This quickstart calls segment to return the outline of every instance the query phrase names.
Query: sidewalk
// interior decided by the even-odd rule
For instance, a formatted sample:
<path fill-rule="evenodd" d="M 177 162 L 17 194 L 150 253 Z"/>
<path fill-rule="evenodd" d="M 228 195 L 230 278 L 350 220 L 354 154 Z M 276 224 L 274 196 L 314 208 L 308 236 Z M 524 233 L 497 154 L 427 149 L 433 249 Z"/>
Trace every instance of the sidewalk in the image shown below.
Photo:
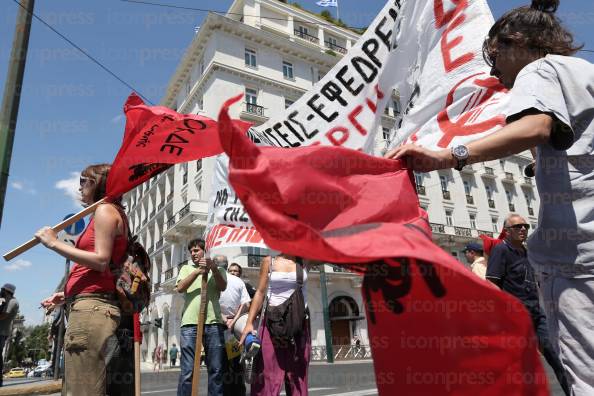
<path fill-rule="evenodd" d="M 12 385 L 6 385 L 0 388 L 0 396 L 10 396 L 33 395 L 42 395 L 55 394 L 61 391 L 62 384 L 61 380 L 57 381 L 51 380 L 44 380 L 31 383 L 18 384 Z"/>

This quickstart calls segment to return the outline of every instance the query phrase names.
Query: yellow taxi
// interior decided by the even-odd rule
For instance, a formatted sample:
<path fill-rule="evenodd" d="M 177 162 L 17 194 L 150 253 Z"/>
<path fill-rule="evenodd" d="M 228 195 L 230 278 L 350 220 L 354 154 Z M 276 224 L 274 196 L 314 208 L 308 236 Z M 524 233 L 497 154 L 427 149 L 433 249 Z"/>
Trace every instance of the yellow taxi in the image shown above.
<path fill-rule="evenodd" d="M 10 378 L 21 378 L 26 376 L 26 373 L 24 369 L 22 368 L 13 368 L 8 372 L 7 377 Z"/>

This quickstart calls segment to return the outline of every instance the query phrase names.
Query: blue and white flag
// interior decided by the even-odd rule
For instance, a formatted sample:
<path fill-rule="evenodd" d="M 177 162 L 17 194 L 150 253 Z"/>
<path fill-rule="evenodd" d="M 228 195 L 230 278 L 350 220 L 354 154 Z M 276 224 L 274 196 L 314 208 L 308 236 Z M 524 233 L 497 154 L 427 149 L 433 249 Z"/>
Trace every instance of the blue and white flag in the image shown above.
<path fill-rule="evenodd" d="M 321 0 L 316 3 L 316 4 L 321 7 L 338 7 L 338 0 Z"/>

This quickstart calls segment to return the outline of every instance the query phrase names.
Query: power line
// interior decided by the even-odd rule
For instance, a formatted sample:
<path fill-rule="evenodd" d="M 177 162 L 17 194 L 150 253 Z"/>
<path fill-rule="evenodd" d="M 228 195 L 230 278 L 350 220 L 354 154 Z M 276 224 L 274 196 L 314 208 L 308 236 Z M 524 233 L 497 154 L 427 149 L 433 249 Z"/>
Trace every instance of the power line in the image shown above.
<path fill-rule="evenodd" d="M 242 13 L 236 13 L 224 11 L 210 9 L 206 9 L 191 7 L 173 5 L 151 2 L 139 0 L 119 0 L 127 3 L 132 3 L 148 5 L 169 8 L 201 12 L 210 12 L 223 15 L 235 15 L 243 17 L 250 17 L 263 19 L 284 21 L 288 21 L 288 18 L 267 17 L 259 15 L 250 15 Z M 344 28 L 352 30 L 359 30 L 361 31 L 367 29 L 362 27 L 342 26 L 330 23 L 319 23 L 303 21 L 300 20 L 299 23 L 315 26 L 322 26 L 337 27 Z M 303 10 L 307 12 L 309 11 Z"/>
<path fill-rule="evenodd" d="M 139 90 L 136 89 L 131 85 L 121 78 L 86 51 L 80 47 L 67 37 L 56 29 L 50 25 L 41 18 L 34 13 L 29 11 L 17 0 L 12 0 L 17 4 L 24 9 L 40 22 L 47 27 L 64 40 L 100 67 L 109 74 L 120 82 L 143 98 L 145 102 L 149 103 L 151 105 L 155 105 L 148 98 L 141 94 Z"/>

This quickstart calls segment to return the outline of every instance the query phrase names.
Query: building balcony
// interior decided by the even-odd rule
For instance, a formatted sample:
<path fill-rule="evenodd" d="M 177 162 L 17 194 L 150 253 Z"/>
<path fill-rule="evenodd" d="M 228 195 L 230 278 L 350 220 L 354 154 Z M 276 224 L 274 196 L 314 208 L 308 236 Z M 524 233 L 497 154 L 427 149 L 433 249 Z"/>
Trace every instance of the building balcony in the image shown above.
<path fill-rule="evenodd" d="M 319 45 L 319 38 L 308 34 L 302 31 L 295 29 L 294 30 L 294 34 L 295 36 L 317 45 Z"/>
<path fill-rule="evenodd" d="M 177 242 L 183 239 L 187 239 L 192 236 L 199 235 L 203 232 L 206 226 L 208 207 L 208 203 L 205 201 L 192 200 L 175 214 L 167 220 L 166 228 L 167 228 L 163 235 L 164 239 L 169 242 Z"/>
<path fill-rule="evenodd" d="M 467 204 L 474 205 L 474 199 L 472 195 L 466 195 L 466 198 Z"/>
<path fill-rule="evenodd" d="M 163 209 L 165 205 L 165 204 L 164 200 L 163 202 L 159 203 L 158 208 L 157 210 L 159 211 Z"/>
<path fill-rule="evenodd" d="M 442 193 L 443 199 L 447 200 L 451 200 L 451 195 L 449 191 L 447 190 L 443 190 Z"/>
<path fill-rule="evenodd" d="M 156 214 L 156 210 L 154 210 L 150 213 L 149 218 L 153 219 Z"/>
<path fill-rule="evenodd" d="M 161 283 L 159 282 L 157 282 L 153 284 L 153 293 L 155 293 L 159 292 L 161 287 Z"/>
<path fill-rule="evenodd" d="M 513 203 L 509 203 L 508 206 L 510 211 L 514 212 L 515 210 L 515 205 Z"/>
<path fill-rule="evenodd" d="M 434 223 L 430 223 L 432 233 L 445 234 L 445 225 L 441 224 Z"/>
<path fill-rule="evenodd" d="M 532 187 L 534 186 L 532 178 L 527 177 L 523 177 L 522 186 L 527 187 Z"/>
<path fill-rule="evenodd" d="M 474 174 L 475 172 L 475 171 L 472 165 L 467 165 L 463 167 L 460 172 L 466 174 Z"/>
<path fill-rule="evenodd" d="M 256 104 L 250 103 L 244 103 L 245 106 L 241 113 L 241 118 L 251 121 L 257 122 L 257 124 L 265 122 L 267 118 L 265 114 L 264 107 Z"/>
<path fill-rule="evenodd" d="M 183 173 L 182 178 L 182 185 L 186 185 L 188 181 L 188 173 Z"/>
<path fill-rule="evenodd" d="M 174 275 L 175 267 L 173 267 L 164 272 L 163 277 L 163 281 L 164 283 L 174 278 Z"/>
<path fill-rule="evenodd" d="M 514 173 L 509 172 L 505 172 L 505 175 L 503 179 L 502 178 L 502 182 L 511 183 L 515 183 L 515 178 L 513 174 Z"/>
<path fill-rule="evenodd" d="M 425 186 L 417 185 L 417 187 L 416 187 L 418 195 L 426 195 L 426 193 Z"/>
<path fill-rule="evenodd" d="M 528 207 L 528 213 L 530 216 L 534 216 L 534 209 L 532 207 Z"/>
<path fill-rule="evenodd" d="M 166 200 L 168 202 L 170 202 L 173 198 L 173 192 L 170 192 L 167 197 Z"/>
<path fill-rule="evenodd" d="M 488 204 L 489 208 L 495 209 L 496 208 L 495 203 L 496 202 L 492 199 L 488 199 Z"/>
<path fill-rule="evenodd" d="M 494 236 L 493 232 L 489 231 L 485 231 L 479 230 L 478 233 L 479 235 L 483 234 L 481 235 L 486 235 L 492 238 Z"/>
<path fill-rule="evenodd" d="M 342 54 L 346 54 L 347 53 L 347 49 L 334 43 L 329 41 L 325 41 L 324 43 L 325 47 L 333 51 L 338 52 Z"/>
<path fill-rule="evenodd" d="M 454 227 L 454 232 L 456 236 L 468 237 L 472 237 L 472 231 L 470 228 L 458 227 Z"/>
<path fill-rule="evenodd" d="M 150 246 L 147 251 L 147 252 L 150 256 L 154 251 L 154 246 Z"/>
<path fill-rule="evenodd" d="M 496 177 L 495 173 L 493 169 L 493 168 L 488 167 L 484 167 L 484 168 L 483 172 L 481 176 L 488 178 L 495 179 Z"/>
<path fill-rule="evenodd" d="M 141 225 L 143 226 L 147 224 L 148 220 L 148 218 L 146 218 L 142 221 Z"/>

